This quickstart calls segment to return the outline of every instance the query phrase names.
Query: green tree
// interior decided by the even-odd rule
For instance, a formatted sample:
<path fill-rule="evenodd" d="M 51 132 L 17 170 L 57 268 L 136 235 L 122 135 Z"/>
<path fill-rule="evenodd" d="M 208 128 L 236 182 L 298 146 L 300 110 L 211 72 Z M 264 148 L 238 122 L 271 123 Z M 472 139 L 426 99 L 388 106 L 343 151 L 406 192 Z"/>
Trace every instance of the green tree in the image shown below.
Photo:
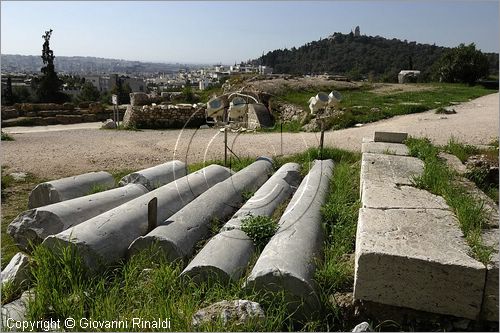
<path fill-rule="evenodd" d="M 457 47 L 449 50 L 445 53 L 437 63 L 436 76 L 437 79 L 442 82 L 455 82 L 472 84 L 479 79 L 487 76 L 489 72 L 489 61 L 487 56 L 483 54 L 480 50 L 476 50 L 475 44 L 472 43 L 468 45 L 461 44 Z"/>
<path fill-rule="evenodd" d="M 66 101 L 67 97 L 61 90 L 63 82 L 59 79 L 55 70 L 54 61 L 55 57 L 49 45 L 52 29 L 51 29 L 42 36 L 44 42 L 41 57 L 45 66 L 41 68 L 42 76 L 35 82 L 36 88 L 36 94 L 39 102 L 51 102 L 60 103 Z"/>
<path fill-rule="evenodd" d="M 76 99 L 79 101 L 87 101 L 92 102 L 97 101 L 101 98 L 99 90 L 91 83 L 89 82 L 85 82 L 87 83 L 84 83 L 80 92 Z"/>
<path fill-rule="evenodd" d="M 32 94 L 28 88 L 24 86 L 15 86 L 13 89 L 13 102 L 16 103 L 29 103 L 33 102 Z"/>
<path fill-rule="evenodd" d="M 14 98 L 12 88 L 12 81 L 10 75 L 7 79 L 6 84 L 4 91 L 2 91 L 2 104 L 7 105 L 12 105 L 14 102 Z"/>
<path fill-rule="evenodd" d="M 124 81 L 121 77 L 117 76 L 116 75 L 115 83 L 114 87 L 106 94 L 104 95 L 104 99 L 102 100 L 107 103 L 111 103 L 111 95 L 115 93 L 118 97 L 118 103 L 121 104 L 130 104 L 130 94 L 132 91 L 129 84 L 128 83 L 124 83 Z"/>

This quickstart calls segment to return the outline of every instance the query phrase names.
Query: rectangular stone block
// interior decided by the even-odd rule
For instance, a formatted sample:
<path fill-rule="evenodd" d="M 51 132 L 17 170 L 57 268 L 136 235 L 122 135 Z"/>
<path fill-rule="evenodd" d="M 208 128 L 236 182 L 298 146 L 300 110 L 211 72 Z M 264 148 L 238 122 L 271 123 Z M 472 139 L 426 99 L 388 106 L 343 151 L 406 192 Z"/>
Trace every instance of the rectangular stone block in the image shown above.
<path fill-rule="evenodd" d="M 388 210 L 372 209 L 360 209 L 358 224 L 356 246 L 354 298 L 396 306 L 472 319 L 477 319 L 480 313 L 486 272 L 484 265 L 469 256 L 470 250 L 458 225 L 458 221 L 450 211 L 429 209 L 392 209 Z"/>
<path fill-rule="evenodd" d="M 361 177 L 362 182 L 365 181 L 376 181 L 395 184 L 406 185 L 411 185 L 414 177 L 421 175 L 424 169 L 424 164 L 420 159 L 413 157 L 389 155 L 367 153 L 362 154 Z"/>
<path fill-rule="evenodd" d="M 374 134 L 374 141 L 377 142 L 384 142 L 399 143 L 403 143 L 403 141 L 407 139 L 408 135 L 407 133 L 393 132 L 389 132 L 375 131 Z"/>
<path fill-rule="evenodd" d="M 362 208 L 385 209 L 450 209 L 443 198 L 421 189 L 405 185 L 400 185 L 388 182 L 364 181 L 362 183 L 361 194 Z"/>
<path fill-rule="evenodd" d="M 409 150 L 407 146 L 403 144 L 392 143 L 380 142 L 362 142 L 362 153 L 371 153 L 391 155 L 405 156 L 409 156 Z"/>
<path fill-rule="evenodd" d="M 484 244 L 491 247 L 493 251 L 490 262 L 487 266 L 486 281 L 484 291 L 484 299 L 482 309 L 482 317 L 487 320 L 492 321 L 499 321 L 499 242 L 500 234 L 499 229 L 495 228 L 496 229 L 488 229 L 483 232 L 482 236 Z"/>

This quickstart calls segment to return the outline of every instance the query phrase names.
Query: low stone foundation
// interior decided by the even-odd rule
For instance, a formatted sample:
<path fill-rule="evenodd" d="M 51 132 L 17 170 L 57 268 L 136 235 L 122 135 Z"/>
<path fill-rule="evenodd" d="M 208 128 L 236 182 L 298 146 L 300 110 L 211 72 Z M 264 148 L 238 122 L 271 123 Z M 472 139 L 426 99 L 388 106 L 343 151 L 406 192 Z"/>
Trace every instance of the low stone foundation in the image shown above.
<path fill-rule="evenodd" d="M 164 129 L 169 128 L 182 128 L 186 127 L 191 128 L 196 128 L 206 123 L 205 112 L 203 108 L 196 109 L 189 105 L 169 105 L 147 106 L 134 106 L 128 105 L 123 121 L 124 127 L 135 128 Z"/>

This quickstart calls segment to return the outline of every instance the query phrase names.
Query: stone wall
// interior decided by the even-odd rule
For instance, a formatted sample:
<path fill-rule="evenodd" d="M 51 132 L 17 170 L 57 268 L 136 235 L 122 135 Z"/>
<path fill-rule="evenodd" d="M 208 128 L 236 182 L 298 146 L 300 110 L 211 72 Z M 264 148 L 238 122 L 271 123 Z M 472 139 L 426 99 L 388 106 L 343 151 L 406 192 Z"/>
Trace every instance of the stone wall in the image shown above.
<path fill-rule="evenodd" d="M 86 122 L 92 122 L 103 121 L 107 119 L 113 118 L 113 110 L 104 108 L 100 103 L 89 103 L 87 108 L 78 108 L 70 103 L 59 104 L 47 103 L 20 103 L 10 107 L 2 107 L 1 113 L 2 119 L 2 127 L 17 126 L 42 126 L 58 124 L 70 124 Z M 120 109 L 120 119 L 124 116 L 125 109 Z"/>
<path fill-rule="evenodd" d="M 139 107 L 128 105 L 123 121 L 125 127 L 161 129 L 168 128 L 198 127 L 206 123 L 205 114 L 205 108 L 199 108 L 196 109 L 189 105 L 168 105 L 146 106 Z"/>

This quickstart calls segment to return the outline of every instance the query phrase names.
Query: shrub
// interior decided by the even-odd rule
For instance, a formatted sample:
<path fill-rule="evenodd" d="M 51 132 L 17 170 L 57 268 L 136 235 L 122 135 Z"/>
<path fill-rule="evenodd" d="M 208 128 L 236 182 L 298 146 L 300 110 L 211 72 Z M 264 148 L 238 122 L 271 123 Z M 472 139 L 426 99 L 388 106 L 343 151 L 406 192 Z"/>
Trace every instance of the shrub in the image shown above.
<path fill-rule="evenodd" d="M 254 244 L 258 247 L 264 246 L 275 233 L 278 228 L 278 223 L 270 217 L 264 216 L 250 216 L 242 220 L 241 229 L 243 231 L 247 234 L 247 236 L 253 240 Z"/>

